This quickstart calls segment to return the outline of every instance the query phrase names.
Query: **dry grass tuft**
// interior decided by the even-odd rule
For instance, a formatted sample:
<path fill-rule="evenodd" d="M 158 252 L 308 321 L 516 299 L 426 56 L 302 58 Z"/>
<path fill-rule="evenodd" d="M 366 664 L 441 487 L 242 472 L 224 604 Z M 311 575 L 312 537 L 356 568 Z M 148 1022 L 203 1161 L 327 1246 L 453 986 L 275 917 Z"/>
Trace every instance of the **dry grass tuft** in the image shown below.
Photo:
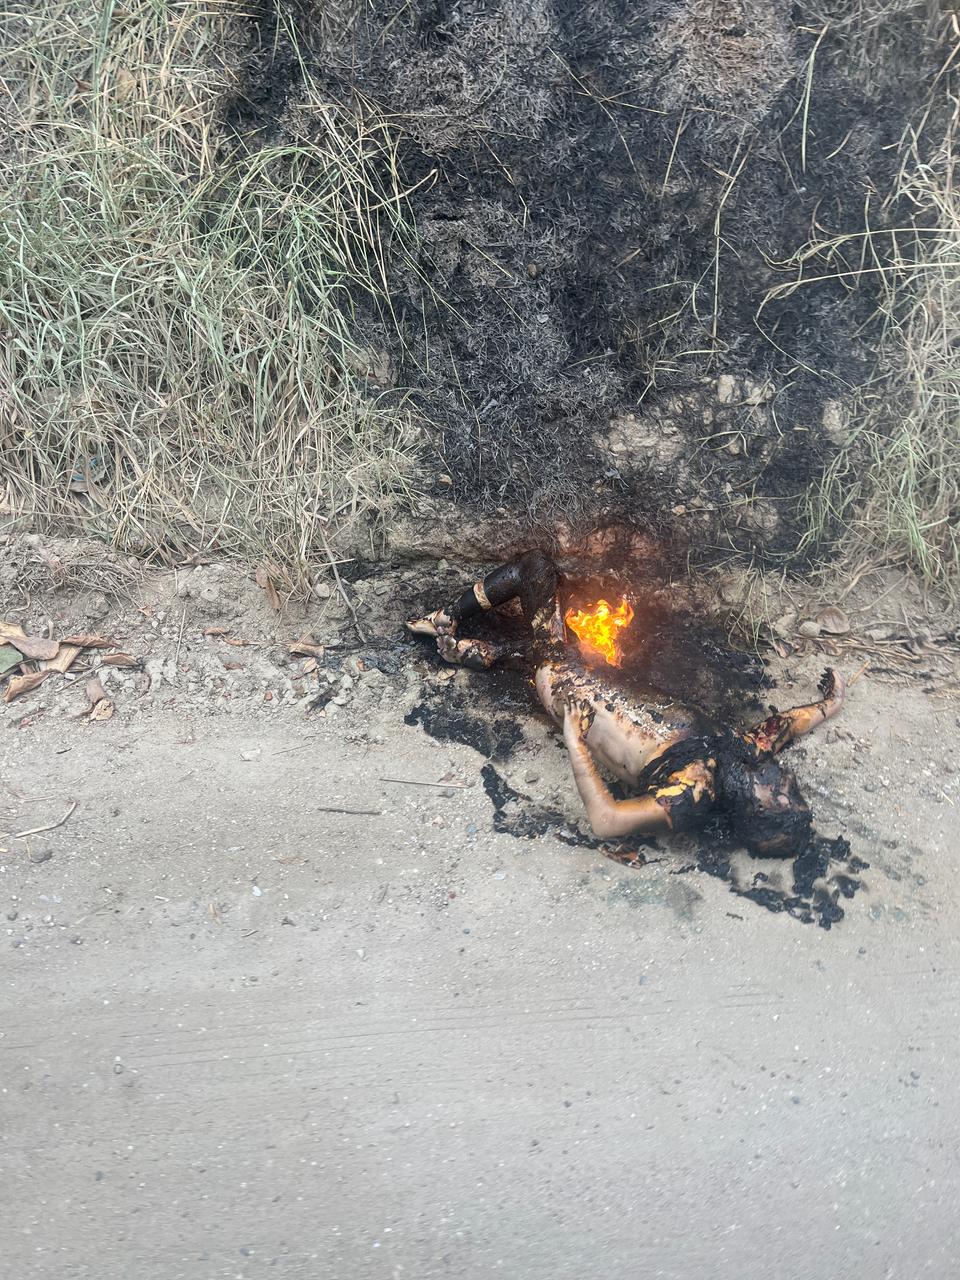
<path fill-rule="evenodd" d="M 302 116 L 303 138 L 251 152 L 227 141 L 220 119 L 237 81 L 222 52 L 237 45 L 236 6 L 211 0 L 103 0 L 98 5 L 38 0 L 28 15 L 0 14 L 7 57 L 3 88 L 10 138 L 0 171 L 0 329 L 0 446 L 5 461 L 0 505 L 11 517 L 30 516 L 44 525 L 81 527 L 139 554 L 179 557 L 209 547 L 278 561 L 301 579 L 324 533 L 364 513 L 381 512 L 407 493 L 413 481 L 414 433 L 407 413 L 367 392 L 368 356 L 351 339 L 351 300 L 363 295 L 386 306 L 385 248 L 406 232 L 392 140 L 383 122 L 367 121 L 317 99 Z"/>
<path fill-rule="evenodd" d="M 881 330 L 873 380 L 854 392 L 848 428 L 832 462 L 806 496 L 807 530 L 801 550 L 833 538 L 850 556 L 912 567 L 926 581 L 960 593 L 960 189 L 960 158 L 957 151 L 960 105 L 951 86 L 952 68 L 960 63 L 960 23 L 954 15 L 945 24 L 943 71 L 934 85 L 934 95 L 914 129 L 901 140 L 899 179 L 884 208 L 898 210 L 898 226 L 880 233 L 871 228 L 869 203 L 862 233 L 812 240 L 792 260 L 793 280 L 774 289 L 768 298 L 783 297 L 810 285 L 832 280 L 853 291 L 864 281 L 879 285 Z M 930 144 L 932 130 L 939 130 L 940 143 Z"/>

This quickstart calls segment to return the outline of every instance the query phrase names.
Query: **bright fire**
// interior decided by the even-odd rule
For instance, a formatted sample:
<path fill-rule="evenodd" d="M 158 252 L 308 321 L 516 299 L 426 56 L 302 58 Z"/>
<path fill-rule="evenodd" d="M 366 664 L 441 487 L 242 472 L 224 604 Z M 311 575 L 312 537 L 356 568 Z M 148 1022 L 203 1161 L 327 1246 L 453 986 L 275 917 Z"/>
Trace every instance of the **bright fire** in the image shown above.
<path fill-rule="evenodd" d="M 620 666 L 622 659 L 619 643 L 619 632 L 630 625 L 634 617 L 634 608 L 624 599 L 615 607 L 603 598 L 590 609 L 568 609 L 565 615 L 565 623 L 577 637 L 583 650 L 600 654 L 609 665 Z"/>

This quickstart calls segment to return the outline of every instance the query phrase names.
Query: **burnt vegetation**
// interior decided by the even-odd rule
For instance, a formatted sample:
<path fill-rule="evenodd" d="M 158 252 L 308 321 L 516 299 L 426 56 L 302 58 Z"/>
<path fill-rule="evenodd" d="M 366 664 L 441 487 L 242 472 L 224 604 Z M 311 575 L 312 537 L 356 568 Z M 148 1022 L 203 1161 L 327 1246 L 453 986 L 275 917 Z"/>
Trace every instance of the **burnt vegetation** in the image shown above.
<path fill-rule="evenodd" d="M 225 120 L 252 147 L 311 125 L 296 113 L 305 74 L 341 110 L 387 121 L 398 140 L 397 160 L 416 234 L 387 247 L 391 304 L 356 298 L 356 324 L 369 349 L 384 353 L 373 389 L 410 391 L 426 424 L 435 490 L 468 507 L 507 508 L 535 531 L 562 517 L 587 524 L 615 517 L 659 532 L 684 530 L 701 546 L 787 554 L 801 541 L 803 496 L 831 462 L 837 443 L 824 427 L 830 404 L 871 378 L 871 319 L 878 299 L 869 278 L 838 275 L 781 297 L 776 290 L 797 271 L 793 256 L 810 239 L 859 234 L 867 204 L 874 232 L 898 221 L 896 203 L 881 208 L 898 166 L 897 144 L 928 94 L 939 53 L 921 5 L 871 6 L 755 0 L 651 0 L 647 3 L 518 0 L 411 3 L 381 0 L 355 7 L 265 0 L 252 13 L 244 79 Z M 617 449 L 610 446 L 610 421 L 620 424 Z"/>

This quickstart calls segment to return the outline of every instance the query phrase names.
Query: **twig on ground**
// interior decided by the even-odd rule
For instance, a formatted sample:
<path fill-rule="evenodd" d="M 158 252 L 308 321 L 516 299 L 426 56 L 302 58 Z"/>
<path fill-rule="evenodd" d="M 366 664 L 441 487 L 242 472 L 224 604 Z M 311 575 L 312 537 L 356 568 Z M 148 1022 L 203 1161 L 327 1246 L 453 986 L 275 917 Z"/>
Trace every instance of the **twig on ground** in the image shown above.
<path fill-rule="evenodd" d="M 382 816 L 383 810 L 360 809 L 356 809 L 328 806 L 318 806 L 316 811 L 323 813 L 372 816 Z"/>
<path fill-rule="evenodd" d="M 179 661 L 184 635 L 186 616 L 187 611 L 185 606 L 182 611 L 181 623 L 178 638 L 176 651 L 174 661 L 174 665 L 175 671 L 179 669 Z"/>
<path fill-rule="evenodd" d="M 14 833 L 14 838 L 21 839 L 33 835 L 47 832 L 59 828 L 67 822 L 78 806 L 78 802 L 74 801 L 62 818 L 52 823 Z"/>
<path fill-rule="evenodd" d="M 383 782 L 407 785 L 441 788 L 446 788 L 467 789 L 467 784 L 454 782 L 432 782 L 428 781 L 383 777 L 379 780 Z"/>
<path fill-rule="evenodd" d="M 361 643 L 366 643 L 366 637 L 357 615 L 355 608 L 346 590 L 338 570 L 337 564 L 325 532 L 322 526 L 318 524 L 318 528 L 339 592 L 345 603 L 351 615 L 356 631 Z"/>

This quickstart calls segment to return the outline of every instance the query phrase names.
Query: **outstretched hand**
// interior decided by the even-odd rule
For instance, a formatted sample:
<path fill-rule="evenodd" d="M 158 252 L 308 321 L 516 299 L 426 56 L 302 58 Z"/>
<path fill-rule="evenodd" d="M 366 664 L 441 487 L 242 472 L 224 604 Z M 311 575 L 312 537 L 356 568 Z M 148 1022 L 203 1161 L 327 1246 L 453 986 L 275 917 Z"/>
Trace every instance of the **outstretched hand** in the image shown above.
<path fill-rule="evenodd" d="M 580 739 L 585 739 L 595 719 L 595 710 L 592 704 L 587 700 L 571 695 L 565 700 L 564 715 L 564 729 Z"/>

